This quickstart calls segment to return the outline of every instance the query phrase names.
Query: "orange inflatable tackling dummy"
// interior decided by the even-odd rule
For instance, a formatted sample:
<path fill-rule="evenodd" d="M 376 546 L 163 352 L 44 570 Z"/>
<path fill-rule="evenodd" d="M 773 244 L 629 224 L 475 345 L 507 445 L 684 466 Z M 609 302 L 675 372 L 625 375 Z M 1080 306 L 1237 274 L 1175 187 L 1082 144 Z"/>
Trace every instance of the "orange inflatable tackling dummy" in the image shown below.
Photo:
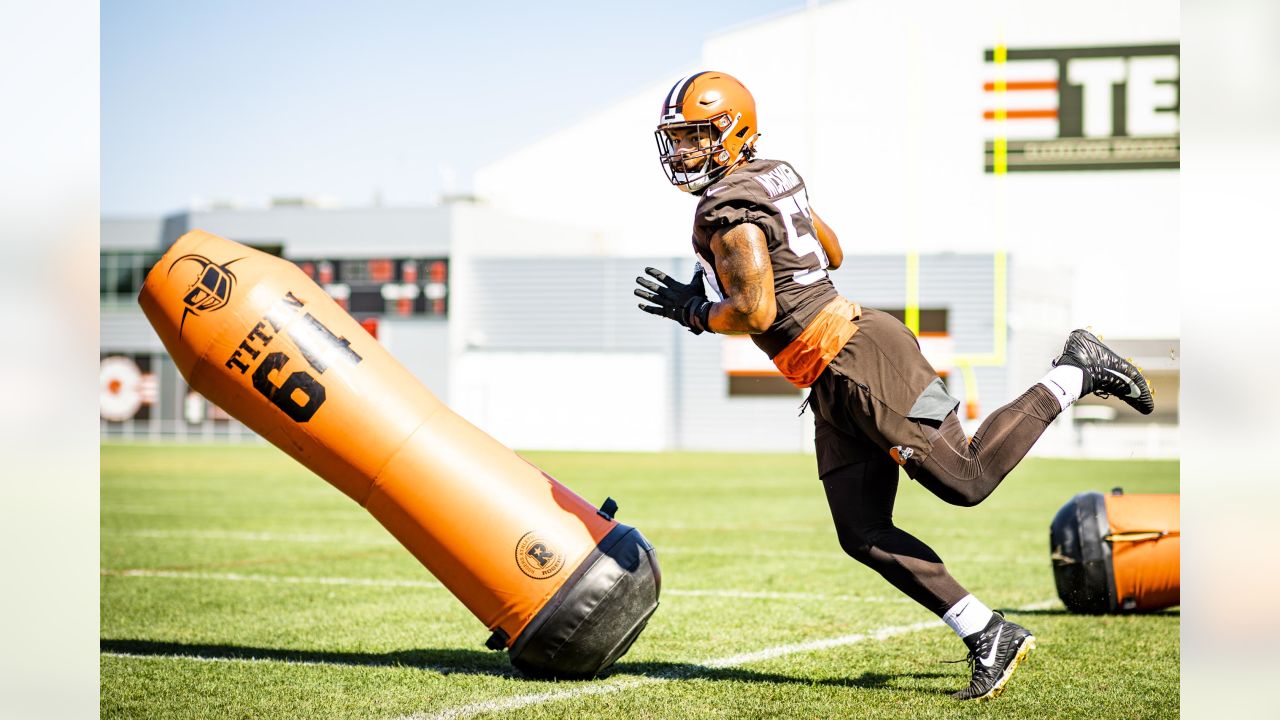
<path fill-rule="evenodd" d="M 1125 494 L 1118 488 L 1106 496 L 1096 492 L 1078 494 L 1059 510 L 1050 527 L 1051 558 L 1058 594 L 1070 611 L 1087 613 L 1107 613 L 1153 611 L 1180 604 L 1180 527 L 1178 494 Z"/>
<path fill-rule="evenodd" d="M 611 499 L 601 511 L 448 409 L 300 270 L 291 263 L 197 229 L 181 237 L 149 272 L 138 301 L 189 385 L 363 506 L 492 631 L 488 647 L 509 649 L 512 663 L 530 675 L 570 678 L 596 676 L 627 651 L 657 606 L 660 574 L 653 548 L 637 530 L 614 521 Z"/>

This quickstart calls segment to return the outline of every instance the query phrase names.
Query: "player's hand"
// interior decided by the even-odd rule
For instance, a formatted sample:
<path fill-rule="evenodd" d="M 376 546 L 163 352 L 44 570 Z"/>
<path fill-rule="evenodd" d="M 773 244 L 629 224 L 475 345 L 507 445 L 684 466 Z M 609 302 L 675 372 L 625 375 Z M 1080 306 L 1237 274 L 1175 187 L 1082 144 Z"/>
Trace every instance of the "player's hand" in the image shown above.
<path fill-rule="evenodd" d="M 634 290 L 634 294 L 652 304 L 639 304 L 640 310 L 675 320 L 696 335 L 710 330 L 708 324 L 709 314 L 712 303 L 706 297 L 703 279 L 704 271 L 699 264 L 689 284 L 684 284 L 671 278 L 661 271 L 651 267 L 645 268 L 645 273 L 656 279 L 657 283 L 638 276 L 635 281 L 642 287 Z"/>

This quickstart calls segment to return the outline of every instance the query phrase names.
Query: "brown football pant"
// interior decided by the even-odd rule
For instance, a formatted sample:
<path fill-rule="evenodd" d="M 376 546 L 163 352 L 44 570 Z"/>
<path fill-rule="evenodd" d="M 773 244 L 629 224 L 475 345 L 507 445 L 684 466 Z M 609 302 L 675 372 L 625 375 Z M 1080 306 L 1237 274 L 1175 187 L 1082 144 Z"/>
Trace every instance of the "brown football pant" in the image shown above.
<path fill-rule="evenodd" d="M 950 575 L 940 558 L 930 547 L 893 524 L 893 509 L 898 483 L 898 465 L 884 449 L 877 447 L 865 437 L 839 434 L 839 442 L 858 444 L 858 461 L 824 470 L 821 476 L 841 547 L 849 555 L 873 569 L 915 601 L 940 616 L 969 592 Z M 920 421 L 933 446 L 923 459 L 912 458 L 905 463 L 907 474 L 947 503 L 972 507 L 987 497 L 1024 456 L 1061 409 L 1057 401 L 1048 390 L 1038 384 L 989 416 L 971 439 L 967 438 L 954 411 L 941 422 Z M 829 428 L 817 438 L 819 443 L 834 441 Z"/>

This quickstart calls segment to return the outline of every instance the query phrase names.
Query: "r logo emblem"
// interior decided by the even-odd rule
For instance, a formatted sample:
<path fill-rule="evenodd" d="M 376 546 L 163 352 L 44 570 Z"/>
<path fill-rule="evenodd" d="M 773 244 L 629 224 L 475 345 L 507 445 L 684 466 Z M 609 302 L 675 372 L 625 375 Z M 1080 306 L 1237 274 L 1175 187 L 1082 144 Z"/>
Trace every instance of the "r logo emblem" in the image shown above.
<path fill-rule="evenodd" d="M 564 564 L 564 557 L 548 540 L 533 531 L 522 536 L 516 546 L 515 557 L 517 565 L 524 574 L 535 579 L 547 579 L 557 574 Z"/>

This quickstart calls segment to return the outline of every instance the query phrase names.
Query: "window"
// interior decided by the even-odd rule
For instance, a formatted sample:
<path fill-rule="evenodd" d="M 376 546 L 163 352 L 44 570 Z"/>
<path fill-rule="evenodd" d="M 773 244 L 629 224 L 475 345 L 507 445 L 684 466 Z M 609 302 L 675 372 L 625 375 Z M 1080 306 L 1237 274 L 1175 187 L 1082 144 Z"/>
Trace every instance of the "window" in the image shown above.
<path fill-rule="evenodd" d="M 924 335 L 944 335 L 948 333 L 949 310 L 945 308 L 920 308 L 918 312 L 919 316 L 919 334 Z M 905 309 L 896 308 L 892 309 L 882 309 L 882 311 L 891 315 L 905 323 Z"/>
<path fill-rule="evenodd" d="M 728 375 L 728 394 L 732 397 L 755 396 L 800 396 L 801 390 L 789 382 L 779 373 L 764 375 Z"/>
<path fill-rule="evenodd" d="M 161 253 L 148 251 L 108 251 L 100 254 L 100 301 L 103 306 L 136 305 L 136 299 L 146 275 L 158 260 Z"/>
<path fill-rule="evenodd" d="M 446 317 L 448 294 L 448 260 L 444 258 L 376 258 L 346 259 L 307 258 L 293 260 L 304 273 L 322 286 L 341 307 L 359 318 L 378 315 Z"/>

